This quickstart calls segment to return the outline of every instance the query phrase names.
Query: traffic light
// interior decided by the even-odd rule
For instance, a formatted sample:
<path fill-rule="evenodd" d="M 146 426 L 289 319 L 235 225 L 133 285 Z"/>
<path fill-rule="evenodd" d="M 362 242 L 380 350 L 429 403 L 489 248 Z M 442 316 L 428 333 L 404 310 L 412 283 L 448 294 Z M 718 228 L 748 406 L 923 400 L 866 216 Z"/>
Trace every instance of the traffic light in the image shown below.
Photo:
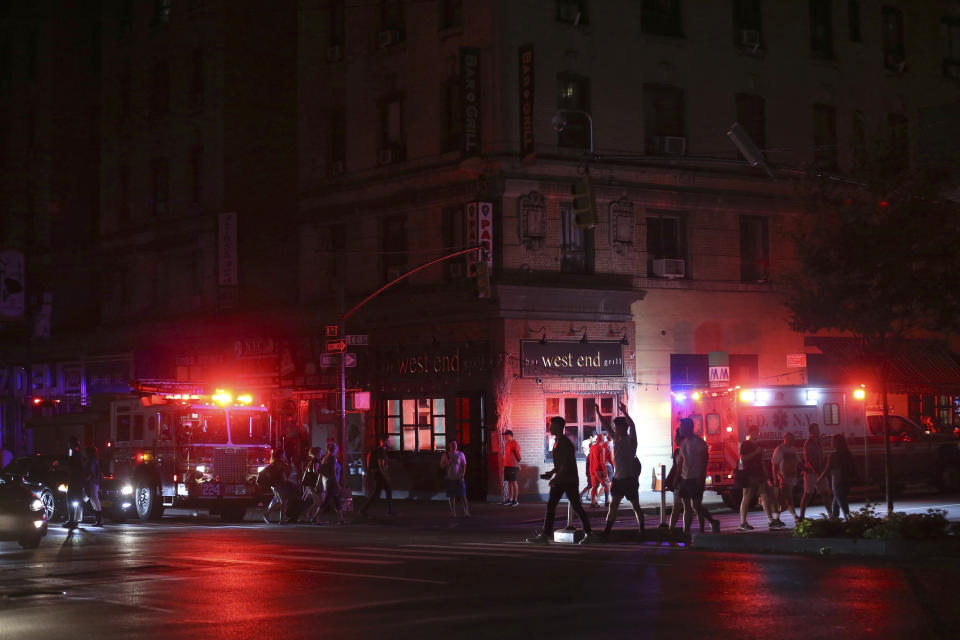
<path fill-rule="evenodd" d="M 578 182 L 572 187 L 573 201 L 573 211 L 575 215 L 575 224 L 579 227 L 592 228 L 596 226 L 598 222 L 596 207 L 591 185 L 589 173 L 585 172 Z"/>
<path fill-rule="evenodd" d="M 478 298 L 490 298 L 490 285 L 489 272 L 486 255 L 487 252 L 480 250 L 479 260 L 476 265 L 476 290 Z"/>

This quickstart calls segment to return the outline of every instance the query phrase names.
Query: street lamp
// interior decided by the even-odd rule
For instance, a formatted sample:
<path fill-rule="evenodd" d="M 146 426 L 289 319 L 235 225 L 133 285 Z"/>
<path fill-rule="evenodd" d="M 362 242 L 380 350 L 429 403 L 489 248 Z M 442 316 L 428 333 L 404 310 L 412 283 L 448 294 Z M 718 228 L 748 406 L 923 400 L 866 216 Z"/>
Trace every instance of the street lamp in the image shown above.
<path fill-rule="evenodd" d="M 569 115 L 579 115 L 585 117 L 588 123 L 589 143 L 589 150 L 592 155 L 594 152 L 593 126 L 592 117 L 586 111 L 578 110 L 571 110 L 561 109 L 556 112 L 552 118 L 552 124 L 557 133 L 561 133 L 569 126 L 570 122 Z"/>

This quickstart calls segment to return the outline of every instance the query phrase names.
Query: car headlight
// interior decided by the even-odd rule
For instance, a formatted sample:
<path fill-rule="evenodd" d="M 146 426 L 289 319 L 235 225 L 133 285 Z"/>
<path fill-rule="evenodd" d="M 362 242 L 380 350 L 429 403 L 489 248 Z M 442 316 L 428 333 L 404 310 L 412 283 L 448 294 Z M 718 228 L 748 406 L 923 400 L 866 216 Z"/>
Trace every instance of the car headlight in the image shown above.
<path fill-rule="evenodd" d="M 68 492 L 68 488 L 66 484 L 61 484 L 58 486 L 58 490 L 65 493 Z"/>
<path fill-rule="evenodd" d="M 132 495 L 133 491 L 133 487 L 130 485 L 124 485 L 121 489 L 121 494 L 124 495 Z"/>
<path fill-rule="evenodd" d="M 206 468 L 205 465 L 198 465 L 197 464 L 196 469 L 197 472 L 202 474 L 206 472 Z"/>
<path fill-rule="evenodd" d="M 30 505 L 30 509 L 34 511 L 39 511 L 43 510 L 44 506 L 43 502 L 39 499 L 34 499 Z"/>

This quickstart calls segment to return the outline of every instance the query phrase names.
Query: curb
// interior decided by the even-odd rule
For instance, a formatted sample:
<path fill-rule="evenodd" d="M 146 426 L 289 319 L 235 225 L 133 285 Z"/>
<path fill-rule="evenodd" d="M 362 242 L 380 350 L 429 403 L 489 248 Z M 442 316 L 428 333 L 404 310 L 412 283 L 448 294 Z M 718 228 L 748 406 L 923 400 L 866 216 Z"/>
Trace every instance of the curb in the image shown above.
<path fill-rule="evenodd" d="M 960 557 L 960 540 L 923 541 L 828 538 L 795 538 L 789 533 L 755 533 L 733 534 L 693 534 L 692 549 L 699 550 L 744 553 L 760 553 L 818 555 L 822 556 L 837 555 L 871 557 L 915 558 L 922 557 Z"/>

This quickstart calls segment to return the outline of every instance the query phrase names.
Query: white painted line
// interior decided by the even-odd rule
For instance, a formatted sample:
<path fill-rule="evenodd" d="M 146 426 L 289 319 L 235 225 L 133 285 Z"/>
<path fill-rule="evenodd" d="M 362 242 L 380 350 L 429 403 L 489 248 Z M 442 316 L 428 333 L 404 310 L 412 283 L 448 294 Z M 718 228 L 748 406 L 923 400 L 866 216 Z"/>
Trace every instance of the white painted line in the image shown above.
<path fill-rule="evenodd" d="M 114 605 L 128 608 L 143 609 L 165 614 L 174 614 L 177 610 L 163 608 L 149 605 L 126 602 L 121 600 L 113 599 L 107 599 L 99 597 L 89 596 L 71 596 L 69 594 L 63 598 L 70 600 L 89 601 Z"/>
<path fill-rule="evenodd" d="M 350 572 L 341 572 L 324 570 L 308 569 L 300 569 L 299 572 L 362 578 L 393 581 L 397 581 L 444 585 L 450 582 L 425 579 L 403 577 L 354 573 Z"/>
<path fill-rule="evenodd" d="M 394 565 L 402 563 L 397 560 L 383 560 L 351 557 L 347 557 L 333 553 L 325 556 L 313 555 L 264 554 L 258 554 L 258 557 L 269 558 L 284 560 L 313 560 L 325 562 L 352 563 L 359 564 L 386 565 Z"/>

